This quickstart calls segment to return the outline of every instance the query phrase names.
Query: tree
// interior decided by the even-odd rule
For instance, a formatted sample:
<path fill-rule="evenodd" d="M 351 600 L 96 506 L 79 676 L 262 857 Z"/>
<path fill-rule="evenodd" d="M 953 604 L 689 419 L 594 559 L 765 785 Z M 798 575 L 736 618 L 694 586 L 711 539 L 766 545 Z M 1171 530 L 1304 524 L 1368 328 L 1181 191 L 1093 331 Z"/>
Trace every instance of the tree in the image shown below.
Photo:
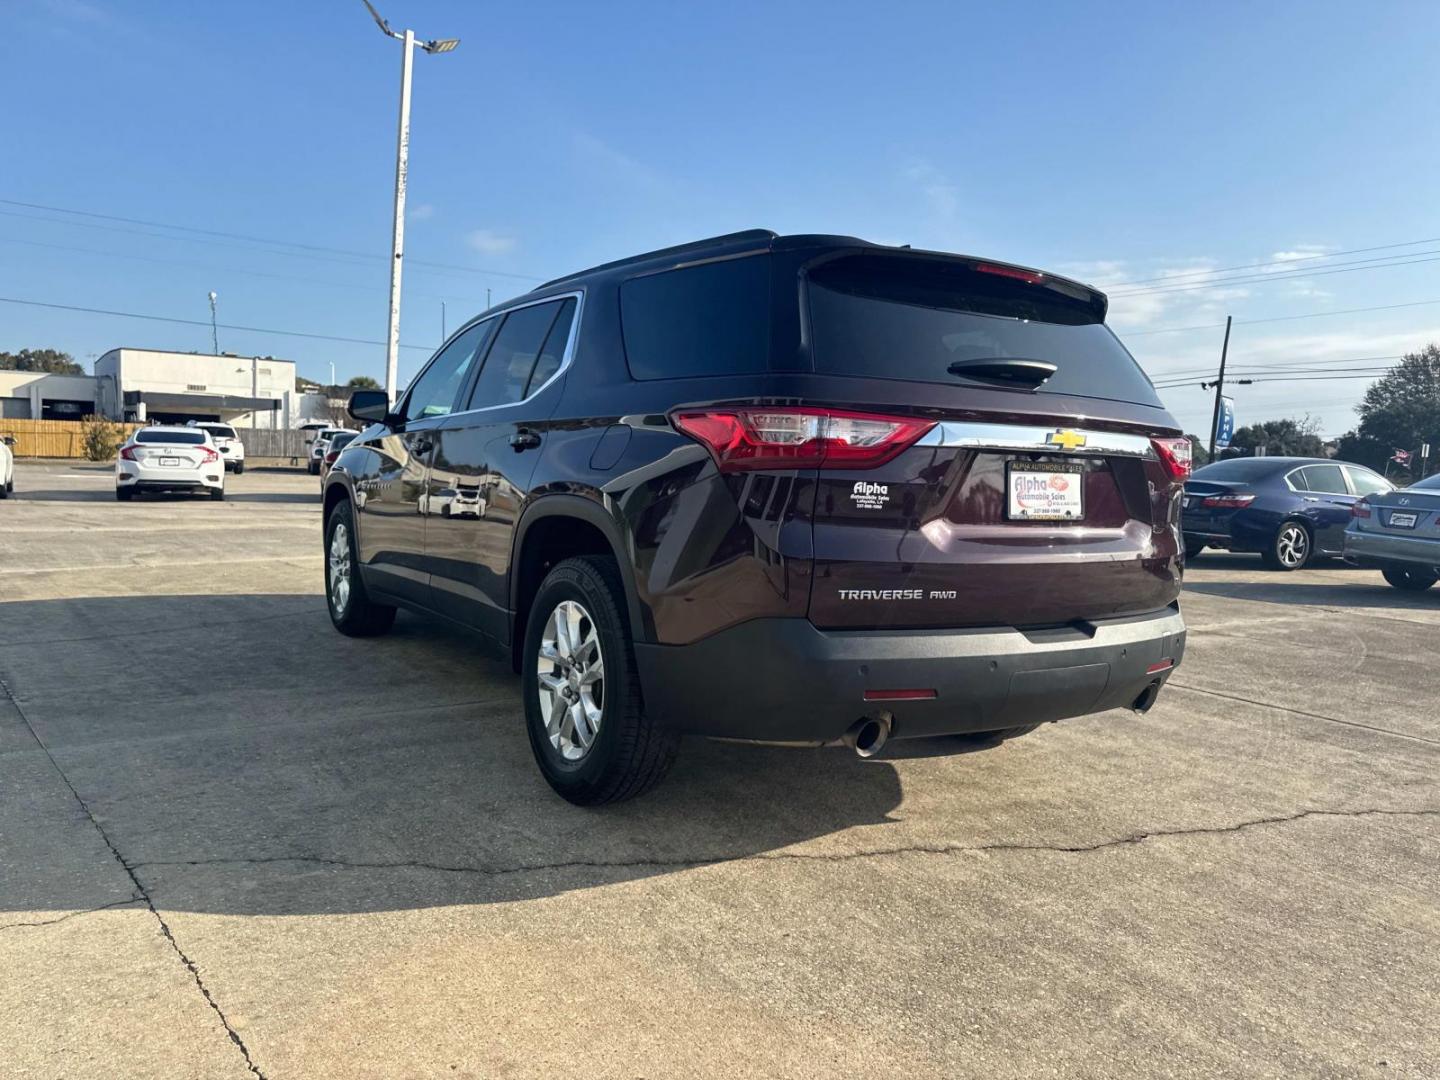
<path fill-rule="evenodd" d="M 1243 427 L 1235 431 L 1230 443 L 1229 456 L 1253 455 L 1262 446 L 1268 456 L 1324 457 L 1324 444 L 1318 433 L 1319 423 L 1314 418 L 1307 416 L 1300 420 L 1287 418 L 1267 421 Z"/>
<path fill-rule="evenodd" d="M 1345 434 L 1340 440 L 1338 456 L 1382 471 L 1396 449 L 1406 449 L 1417 455 L 1422 443 L 1432 443 L 1431 461 L 1436 462 L 1440 448 L 1440 346 L 1431 343 L 1417 352 L 1408 354 L 1386 374 L 1370 385 L 1356 411 L 1361 420 L 1357 428 Z"/>
<path fill-rule="evenodd" d="M 84 418 L 82 424 L 82 445 L 86 460 L 100 462 L 110 461 L 114 459 L 120 446 L 125 441 L 125 433 L 122 427 L 101 416 L 89 415 Z"/>
<path fill-rule="evenodd" d="M 1192 469 L 1197 469 L 1210 463 L 1210 458 L 1205 440 L 1198 435 L 1187 433 L 1185 437 L 1190 441 L 1192 453 Z"/>
<path fill-rule="evenodd" d="M 54 349 L 22 349 L 18 353 L 0 352 L 0 370 L 7 370 L 80 376 L 84 374 L 82 367 L 68 354 Z"/>
<path fill-rule="evenodd" d="M 346 383 L 346 387 L 350 389 L 368 389 L 377 390 L 382 388 L 376 379 L 366 375 L 358 375 L 350 378 Z"/>

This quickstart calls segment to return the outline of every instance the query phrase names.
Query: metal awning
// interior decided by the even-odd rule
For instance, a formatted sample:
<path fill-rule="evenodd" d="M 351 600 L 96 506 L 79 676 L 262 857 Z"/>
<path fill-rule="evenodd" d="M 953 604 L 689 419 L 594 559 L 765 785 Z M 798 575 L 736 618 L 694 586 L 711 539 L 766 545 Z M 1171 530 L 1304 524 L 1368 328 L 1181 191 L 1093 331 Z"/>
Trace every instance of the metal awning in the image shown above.
<path fill-rule="evenodd" d="M 214 412 L 219 411 L 252 412 L 280 411 L 282 401 L 272 398 L 256 398 L 233 395 L 190 394 L 144 391 L 124 391 L 123 396 L 125 406 L 132 406 L 143 402 L 148 409 L 171 412 L 198 411 Z"/>

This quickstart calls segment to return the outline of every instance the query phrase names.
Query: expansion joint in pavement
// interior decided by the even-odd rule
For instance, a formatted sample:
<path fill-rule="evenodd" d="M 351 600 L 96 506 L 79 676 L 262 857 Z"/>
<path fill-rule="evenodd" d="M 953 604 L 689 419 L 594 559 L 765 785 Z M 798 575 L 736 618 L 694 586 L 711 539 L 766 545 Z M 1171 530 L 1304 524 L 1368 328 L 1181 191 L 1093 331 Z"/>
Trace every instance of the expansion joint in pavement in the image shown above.
<path fill-rule="evenodd" d="M 247 1070 L 259 1080 L 265 1080 L 265 1076 L 254 1062 L 247 1047 L 207 988 L 196 965 L 181 948 L 172 931 L 137 875 L 134 867 L 120 851 L 63 769 L 34 726 L 19 699 L 6 681 L 0 678 L 0 689 L 12 705 L 34 741 L 44 754 L 112 855 L 132 882 L 136 895 L 129 899 L 115 904 L 143 902 L 157 921 L 160 932 L 187 970 L 205 1001 L 218 1018 L 230 1040 L 242 1054 Z M 63 921 L 63 917 L 50 922 Z"/>

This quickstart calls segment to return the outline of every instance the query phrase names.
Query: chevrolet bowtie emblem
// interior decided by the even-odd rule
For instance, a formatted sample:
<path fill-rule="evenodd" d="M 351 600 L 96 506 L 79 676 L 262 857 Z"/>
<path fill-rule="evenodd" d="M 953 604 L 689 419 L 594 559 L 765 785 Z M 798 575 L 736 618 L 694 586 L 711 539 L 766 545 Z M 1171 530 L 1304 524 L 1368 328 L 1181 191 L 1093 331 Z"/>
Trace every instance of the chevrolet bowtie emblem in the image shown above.
<path fill-rule="evenodd" d="M 1050 433 L 1047 437 L 1046 443 L 1067 450 L 1073 450 L 1085 445 L 1087 441 L 1087 436 L 1076 431 L 1065 429 L 1060 429 Z"/>

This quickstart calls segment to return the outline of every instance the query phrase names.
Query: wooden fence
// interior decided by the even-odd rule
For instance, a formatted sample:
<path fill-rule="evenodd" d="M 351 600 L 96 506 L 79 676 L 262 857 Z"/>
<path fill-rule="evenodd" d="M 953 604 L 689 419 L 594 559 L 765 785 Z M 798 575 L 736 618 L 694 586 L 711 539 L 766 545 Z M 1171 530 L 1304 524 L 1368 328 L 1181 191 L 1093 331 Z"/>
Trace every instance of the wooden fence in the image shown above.
<path fill-rule="evenodd" d="M 0 418 L 0 437 L 11 436 L 16 440 L 13 449 L 15 457 L 84 458 L 84 423 L 80 421 L 13 419 Z M 308 448 L 305 442 L 307 433 L 296 430 L 278 429 L 251 429 L 240 425 L 235 430 L 245 448 L 247 459 L 269 458 L 307 460 Z M 126 423 L 114 425 L 122 430 L 124 438 L 143 424 Z"/>
<path fill-rule="evenodd" d="M 12 450 L 17 457 L 85 458 L 82 421 L 11 419 L 0 419 L 0 437 L 11 436 L 16 440 Z M 117 424 L 127 438 L 140 424 Z"/>

